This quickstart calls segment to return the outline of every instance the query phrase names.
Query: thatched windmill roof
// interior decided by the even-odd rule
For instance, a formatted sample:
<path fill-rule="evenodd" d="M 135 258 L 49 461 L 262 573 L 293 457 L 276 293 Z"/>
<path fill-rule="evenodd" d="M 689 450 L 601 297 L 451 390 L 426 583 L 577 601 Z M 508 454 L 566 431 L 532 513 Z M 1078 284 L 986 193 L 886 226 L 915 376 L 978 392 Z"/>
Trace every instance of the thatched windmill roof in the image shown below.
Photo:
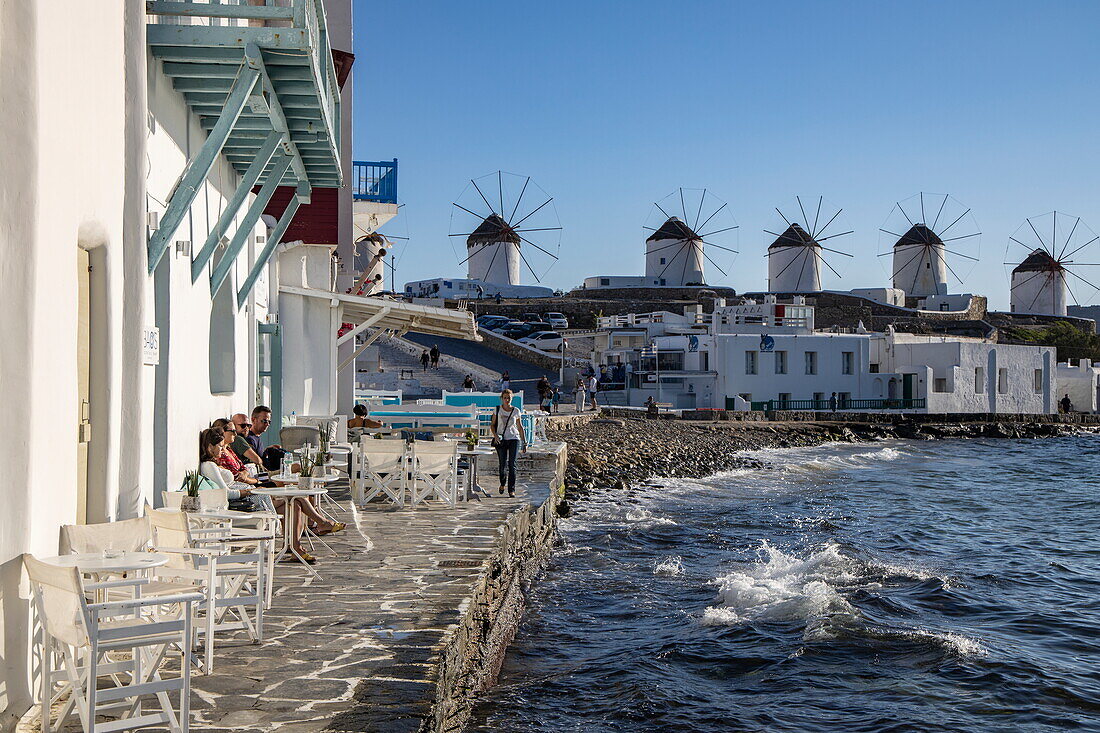
<path fill-rule="evenodd" d="M 483 221 L 467 238 L 467 246 L 484 245 L 502 242 L 520 244 L 521 238 L 498 214 L 494 213 L 487 217 Z"/>
<path fill-rule="evenodd" d="M 789 247 L 821 247 L 801 226 L 796 222 L 789 225 L 787 229 L 769 246 L 769 249 L 775 249 Z"/>
<path fill-rule="evenodd" d="M 1062 265 L 1048 252 L 1043 249 L 1039 248 L 1032 251 L 1030 255 L 1022 262 L 1013 269 L 1013 274 L 1021 272 L 1031 272 L 1054 271 L 1063 269 Z"/>
<path fill-rule="evenodd" d="M 669 218 L 654 232 L 647 238 L 646 242 L 655 241 L 667 240 L 686 241 L 701 241 L 701 237 L 687 225 L 677 217 L 674 216 Z"/>
<path fill-rule="evenodd" d="M 927 245 L 934 246 L 944 244 L 940 237 L 930 228 L 922 223 L 915 224 L 898 239 L 894 246 L 896 248 L 900 248 L 914 246 L 923 246 Z"/>

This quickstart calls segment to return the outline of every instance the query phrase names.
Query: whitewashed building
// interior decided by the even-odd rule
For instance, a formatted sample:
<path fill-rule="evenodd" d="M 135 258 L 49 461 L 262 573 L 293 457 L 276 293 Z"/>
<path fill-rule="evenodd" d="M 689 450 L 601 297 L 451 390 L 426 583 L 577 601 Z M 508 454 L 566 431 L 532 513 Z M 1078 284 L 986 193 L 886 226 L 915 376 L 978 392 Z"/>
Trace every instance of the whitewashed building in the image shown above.
<path fill-rule="evenodd" d="M 61 525 L 134 517 L 197 466 L 197 434 L 213 420 L 268 402 L 276 420 L 293 409 L 336 409 L 342 349 L 352 351 L 379 332 L 450 326 L 449 333 L 473 336 L 472 316 L 346 295 L 335 288 L 342 264 L 351 262 L 350 120 L 351 0 L 296 0 L 243 4 L 108 2 L 5 2 L 0 13 L 0 171 L 0 311 L 0 403 L 5 406 L 0 458 L 8 476 L 0 490 L 0 594 L 4 623 L 0 646 L 0 730 L 9 730 L 32 701 L 31 614 L 21 575 L 20 554 L 56 555 Z M 338 346 L 338 328 L 347 323 L 351 339 Z M 330 233 L 314 236 L 322 218 Z"/>
<path fill-rule="evenodd" d="M 649 397 L 682 408 L 827 410 L 833 405 L 846 410 L 901 410 L 934 413 L 1047 413 L 1055 411 L 1054 348 L 1000 344 L 981 339 L 870 332 L 860 327 L 847 332 L 814 330 L 814 310 L 801 296 L 786 304 L 769 295 L 762 301 L 733 306 L 717 305 L 713 314 L 689 313 L 683 316 L 662 313 L 601 318 L 593 356 L 596 365 L 629 365 L 627 380 L 614 380 L 605 397 L 605 402 L 642 406 Z M 619 390 L 616 381 L 626 381 Z"/>

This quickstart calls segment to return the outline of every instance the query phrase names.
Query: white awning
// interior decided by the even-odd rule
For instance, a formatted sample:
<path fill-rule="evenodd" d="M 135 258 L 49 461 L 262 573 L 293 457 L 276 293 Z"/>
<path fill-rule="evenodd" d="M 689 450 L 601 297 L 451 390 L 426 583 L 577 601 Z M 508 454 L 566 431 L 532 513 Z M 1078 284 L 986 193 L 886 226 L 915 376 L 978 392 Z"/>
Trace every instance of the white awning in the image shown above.
<path fill-rule="evenodd" d="M 280 293 L 328 299 L 333 306 L 342 306 L 342 322 L 357 324 L 357 328 L 341 337 L 337 343 L 344 343 L 368 327 L 380 330 L 391 330 L 398 333 L 413 332 L 431 335 L 480 341 L 473 314 L 468 311 L 410 304 L 400 300 L 393 300 L 376 297 L 366 297 L 308 288 L 281 286 Z"/>

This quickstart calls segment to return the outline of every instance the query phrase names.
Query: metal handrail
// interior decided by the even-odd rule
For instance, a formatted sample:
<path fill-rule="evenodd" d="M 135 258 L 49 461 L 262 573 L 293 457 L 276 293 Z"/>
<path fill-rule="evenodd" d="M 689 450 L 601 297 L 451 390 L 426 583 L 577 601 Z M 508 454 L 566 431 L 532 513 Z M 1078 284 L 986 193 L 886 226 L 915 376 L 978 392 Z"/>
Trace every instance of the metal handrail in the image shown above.
<path fill-rule="evenodd" d="M 920 398 L 840 399 L 838 398 L 835 410 L 898 409 L 922 409 L 926 407 L 926 398 Z M 786 411 L 834 411 L 830 399 L 818 400 L 772 400 L 753 402 L 753 409 L 769 411 L 781 410 Z"/>

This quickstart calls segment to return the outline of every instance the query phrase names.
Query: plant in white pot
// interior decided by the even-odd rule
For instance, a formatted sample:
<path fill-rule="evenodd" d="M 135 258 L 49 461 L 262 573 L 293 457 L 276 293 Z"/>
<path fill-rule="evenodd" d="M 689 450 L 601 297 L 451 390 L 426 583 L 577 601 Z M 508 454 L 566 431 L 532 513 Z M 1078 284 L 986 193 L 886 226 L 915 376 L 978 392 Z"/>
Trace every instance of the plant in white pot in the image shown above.
<path fill-rule="evenodd" d="M 300 460 L 299 488 L 308 490 L 313 488 L 314 478 L 314 470 L 316 467 L 316 455 L 306 450 L 302 452 Z"/>
<path fill-rule="evenodd" d="M 185 512 L 196 512 L 200 510 L 199 492 L 202 481 L 202 475 L 197 471 L 186 471 L 182 487 L 181 488 L 185 493 L 181 500 L 181 510 Z"/>

